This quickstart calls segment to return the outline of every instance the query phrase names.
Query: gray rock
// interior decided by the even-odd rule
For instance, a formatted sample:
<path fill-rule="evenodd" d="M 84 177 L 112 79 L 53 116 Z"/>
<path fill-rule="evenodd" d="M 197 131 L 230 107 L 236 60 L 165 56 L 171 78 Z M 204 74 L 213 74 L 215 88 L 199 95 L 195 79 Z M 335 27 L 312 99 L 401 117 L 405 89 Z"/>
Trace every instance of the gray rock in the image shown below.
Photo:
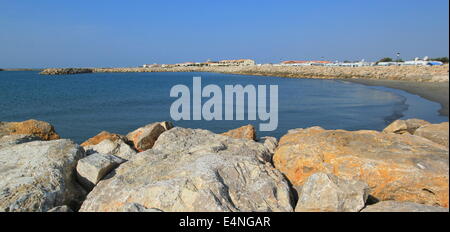
<path fill-rule="evenodd" d="M 0 211 L 32 211 L 45 212 L 57 206 L 66 205 L 78 205 L 85 196 L 85 191 L 77 183 L 75 176 L 75 168 L 78 160 L 84 157 L 84 150 L 79 146 L 69 140 L 53 140 L 51 141 L 37 141 L 14 145 L 4 147 L 0 149 L 0 178 Z"/>
<path fill-rule="evenodd" d="M 139 204 L 135 203 L 130 203 L 125 205 L 124 205 L 122 209 L 121 208 L 121 212 L 147 212 L 145 213 L 154 212 L 164 212 L 158 209 L 153 208 L 149 209 Z"/>
<path fill-rule="evenodd" d="M 124 160 L 120 158 L 116 157 L 112 155 L 106 154 L 95 153 L 84 158 L 78 161 L 77 168 L 76 166 L 77 172 L 77 176 L 79 181 L 83 186 L 87 190 L 91 190 L 102 178 L 108 174 L 114 169 L 124 162 Z"/>
<path fill-rule="evenodd" d="M 364 206 L 369 194 L 369 188 L 366 183 L 359 181 L 341 179 L 331 174 L 317 173 L 310 176 L 302 188 L 296 208 L 296 212 L 358 212 L 365 207 Z"/>
<path fill-rule="evenodd" d="M 40 141 L 43 140 L 39 137 L 31 135 L 5 135 L 7 136 L 0 137 L 0 148 L 8 146 L 20 144 L 30 142 L 36 141 Z"/>
<path fill-rule="evenodd" d="M 274 137 L 263 137 L 258 141 L 263 144 L 268 149 L 271 154 L 274 154 L 276 149 L 278 145 L 278 140 Z"/>
<path fill-rule="evenodd" d="M 375 204 L 374 205 L 370 205 L 365 208 L 360 212 L 449 212 L 449 209 L 447 208 L 431 206 L 416 203 L 408 202 L 383 201 Z"/>
<path fill-rule="evenodd" d="M 58 206 L 53 208 L 46 212 L 55 213 L 60 213 L 69 212 L 73 212 L 68 206 L 64 205 L 65 206 Z"/>
<path fill-rule="evenodd" d="M 113 140 L 106 139 L 96 145 L 92 145 L 84 147 L 88 154 L 98 153 L 105 154 L 109 154 L 127 160 L 131 159 L 137 152 L 122 140 L 117 140 L 113 141 Z"/>
<path fill-rule="evenodd" d="M 209 131 L 175 128 L 162 134 L 152 149 L 138 154 L 115 170 L 114 175 L 107 179 L 99 182 L 83 203 L 80 211 L 122 211 L 124 206 L 130 203 L 136 203 L 147 209 L 155 208 L 165 212 L 230 211 L 293 211 L 291 193 L 287 182 L 281 174 L 266 161 L 270 154 L 262 144 L 248 140 L 236 139 L 215 134 Z"/>

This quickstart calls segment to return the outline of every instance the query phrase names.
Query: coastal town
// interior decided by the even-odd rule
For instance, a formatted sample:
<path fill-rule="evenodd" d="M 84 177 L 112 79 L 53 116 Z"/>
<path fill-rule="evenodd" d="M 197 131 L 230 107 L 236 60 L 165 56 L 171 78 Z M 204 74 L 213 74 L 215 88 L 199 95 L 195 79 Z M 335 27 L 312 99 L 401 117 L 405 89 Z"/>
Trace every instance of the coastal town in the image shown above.
<path fill-rule="evenodd" d="M 257 64 L 255 60 L 249 59 L 224 60 L 218 61 L 207 60 L 206 62 L 187 62 L 172 64 L 146 64 L 142 65 L 142 68 L 161 68 L 184 67 L 208 67 L 231 66 L 317 66 L 340 67 L 358 67 L 381 66 L 440 66 L 445 64 L 441 60 L 448 58 L 431 59 L 428 57 L 421 58 L 417 57 L 413 60 L 407 61 L 397 60 L 393 60 L 389 58 L 385 58 L 377 62 L 368 62 L 363 59 L 363 60 L 355 62 L 345 61 L 342 62 L 338 61 L 314 60 L 291 60 L 283 61 L 279 63 L 275 64 L 271 63 L 267 64 Z"/>

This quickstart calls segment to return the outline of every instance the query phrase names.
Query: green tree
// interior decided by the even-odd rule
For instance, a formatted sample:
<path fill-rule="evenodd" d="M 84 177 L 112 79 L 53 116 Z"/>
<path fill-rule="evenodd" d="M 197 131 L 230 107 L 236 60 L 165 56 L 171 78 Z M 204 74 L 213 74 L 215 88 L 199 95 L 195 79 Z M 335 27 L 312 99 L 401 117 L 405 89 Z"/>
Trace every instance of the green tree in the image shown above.
<path fill-rule="evenodd" d="M 383 58 L 378 61 L 378 63 L 381 62 L 393 62 L 393 59 L 388 57 L 384 58 Z"/>

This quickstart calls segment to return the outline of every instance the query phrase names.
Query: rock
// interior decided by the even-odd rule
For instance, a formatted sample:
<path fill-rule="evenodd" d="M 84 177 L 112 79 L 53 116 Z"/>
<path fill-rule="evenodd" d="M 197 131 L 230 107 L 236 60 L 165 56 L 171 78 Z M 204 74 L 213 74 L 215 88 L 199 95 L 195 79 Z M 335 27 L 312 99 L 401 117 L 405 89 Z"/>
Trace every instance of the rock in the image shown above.
<path fill-rule="evenodd" d="M 112 155 L 103 154 L 95 153 L 84 158 L 78 161 L 77 168 L 76 166 L 77 172 L 77 176 L 79 181 L 83 186 L 87 190 L 91 190 L 102 178 L 108 174 L 114 169 L 124 162 L 123 160 L 119 158 Z"/>
<path fill-rule="evenodd" d="M 49 69 L 45 69 L 41 72 L 39 73 L 42 75 L 66 75 L 79 74 L 92 73 L 93 71 L 93 69 L 85 68 L 51 68 Z"/>
<path fill-rule="evenodd" d="M 0 148 L 7 146 L 9 146 L 19 144 L 36 141 L 39 141 L 43 140 L 39 137 L 31 135 L 5 135 L 7 136 L 0 137 Z"/>
<path fill-rule="evenodd" d="M 375 204 L 374 205 L 370 205 L 365 208 L 360 212 L 449 212 L 449 209 L 447 208 L 431 206 L 420 204 L 408 202 L 383 201 Z"/>
<path fill-rule="evenodd" d="M 164 212 L 160 210 L 152 208 L 153 209 L 149 209 L 139 204 L 135 203 L 131 203 L 124 205 L 124 207 L 119 211 L 122 212 L 147 212 L 145 213 L 152 212 Z"/>
<path fill-rule="evenodd" d="M 442 145 L 448 148 L 449 146 L 449 125 L 448 121 L 440 124 L 431 124 L 425 125 L 419 128 L 415 131 L 414 135 L 422 137 L 430 140 L 434 142 Z"/>
<path fill-rule="evenodd" d="M 137 152 L 121 139 L 115 140 L 106 139 L 96 145 L 88 146 L 83 147 L 88 155 L 90 154 L 97 153 L 114 155 L 114 156 L 127 160 L 131 159 Z"/>
<path fill-rule="evenodd" d="M 258 141 L 263 144 L 268 149 L 271 154 L 274 154 L 276 149 L 278 145 L 278 140 L 274 137 L 263 137 Z"/>
<path fill-rule="evenodd" d="M 247 125 L 236 129 L 231 130 L 222 134 L 223 135 L 238 139 L 247 139 L 255 141 L 256 137 L 256 132 L 255 128 L 251 125 Z"/>
<path fill-rule="evenodd" d="M 297 205 L 295 209 L 296 212 L 358 212 L 365 207 L 364 206 L 369 194 L 369 188 L 366 183 L 359 181 L 342 179 L 330 174 L 320 173 L 312 174 L 305 183 L 302 188 Z"/>
<path fill-rule="evenodd" d="M 43 140 L 55 140 L 61 137 L 55 132 L 54 127 L 50 124 L 46 122 L 34 120 L 27 120 L 29 121 L 17 122 L 0 122 L 0 137 L 7 135 L 31 135 L 39 137 Z"/>
<path fill-rule="evenodd" d="M 80 145 L 84 147 L 93 146 L 98 144 L 105 140 L 109 140 L 114 142 L 120 140 L 125 142 L 127 141 L 126 137 L 121 135 L 110 133 L 106 131 L 102 131 L 97 135 L 89 139 Z"/>
<path fill-rule="evenodd" d="M 64 205 L 65 206 L 58 206 L 53 208 L 46 212 L 57 213 L 72 212 L 73 212 L 68 206 Z"/>
<path fill-rule="evenodd" d="M 288 183 L 281 174 L 266 160 L 270 159 L 270 155 L 264 145 L 249 140 L 235 139 L 215 134 L 209 131 L 178 128 L 174 128 L 164 133 L 160 136 L 152 149 L 139 153 L 133 158 L 116 169 L 111 177 L 100 182 L 87 197 L 82 206 L 80 211 L 121 211 L 126 204 L 134 203 L 149 209 L 153 208 L 168 212 L 180 211 L 184 212 L 251 211 L 293 211 L 291 193 Z"/>
<path fill-rule="evenodd" d="M 15 211 L 32 211 L 45 212 L 57 206 L 68 205 L 77 209 L 85 195 L 84 190 L 78 184 L 75 177 L 75 168 L 78 160 L 84 157 L 84 152 L 82 148 L 69 140 L 55 140 L 51 141 L 37 141 L 14 145 L 6 146 L 0 149 L 0 189 L 0 211 L 14 212 Z"/>
<path fill-rule="evenodd" d="M 129 141 L 133 142 L 134 146 L 134 148 L 140 152 L 147 150 L 152 148 L 155 142 L 162 133 L 166 131 L 165 127 L 162 126 L 161 123 L 154 123 L 140 128 L 128 134 L 127 137 Z"/>
<path fill-rule="evenodd" d="M 170 122 L 164 121 L 166 122 L 161 122 L 160 125 L 163 126 L 166 131 L 172 129 L 174 126 L 172 122 Z"/>
<path fill-rule="evenodd" d="M 318 172 L 331 173 L 341 178 L 359 180 L 367 183 L 372 190 L 371 195 L 380 200 L 409 201 L 424 204 L 448 207 L 449 190 L 448 186 L 449 178 L 449 151 L 445 147 L 418 136 L 389 134 L 373 131 L 358 131 L 352 132 L 341 130 L 325 130 L 318 127 L 306 129 L 300 129 L 295 133 L 288 134 L 282 137 L 273 159 L 275 167 L 285 174 L 294 186 L 301 186 L 309 176 Z"/>
<path fill-rule="evenodd" d="M 396 120 L 383 130 L 384 133 L 390 133 L 403 134 L 408 133 L 412 135 L 414 134 L 414 133 L 419 127 L 430 124 L 429 122 L 423 120 L 417 119 L 409 119 L 407 120 Z"/>

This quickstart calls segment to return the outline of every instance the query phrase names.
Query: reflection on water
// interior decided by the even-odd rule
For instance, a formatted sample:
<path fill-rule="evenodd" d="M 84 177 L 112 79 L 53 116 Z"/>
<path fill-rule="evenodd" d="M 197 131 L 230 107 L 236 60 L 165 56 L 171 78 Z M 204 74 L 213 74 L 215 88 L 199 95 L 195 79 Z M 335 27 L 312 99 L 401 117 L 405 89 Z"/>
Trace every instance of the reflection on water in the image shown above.
<path fill-rule="evenodd" d="M 220 86 L 240 84 L 269 85 L 279 84 L 279 125 L 277 131 L 260 133 L 259 136 L 269 135 L 279 137 L 290 129 L 314 126 L 321 126 L 328 129 L 344 129 L 349 130 L 370 129 L 381 130 L 389 123 L 398 118 L 420 118 L 436 123 L 448 120 L 438 115 L 440 105 L 403 91 L 379 87 L 371 87 L 358 84 L 329 80 L 293 79 L 270 77 L 260 77 L 207 73 L 101 73 L 64 76 L 41 76 L 36 72 L 0 72 L 0 121 L 20 121 L 32 118 L 52 123 L 61 136 L 81 142 L 103 130 L 124 134 L 150 122 L 170 120 L 170 106 L 175 99 L 169 97 L 170 88 L 177 84 L 192 86 L 192 76 L 202 76 L 202 85 L 215 84 Z M 175 124 L 184 127 L 209 129 L 215 132 L 221 132 L 250 123 L 256 125 L 261 122 L 237 121 L 180 121 Z"/>

